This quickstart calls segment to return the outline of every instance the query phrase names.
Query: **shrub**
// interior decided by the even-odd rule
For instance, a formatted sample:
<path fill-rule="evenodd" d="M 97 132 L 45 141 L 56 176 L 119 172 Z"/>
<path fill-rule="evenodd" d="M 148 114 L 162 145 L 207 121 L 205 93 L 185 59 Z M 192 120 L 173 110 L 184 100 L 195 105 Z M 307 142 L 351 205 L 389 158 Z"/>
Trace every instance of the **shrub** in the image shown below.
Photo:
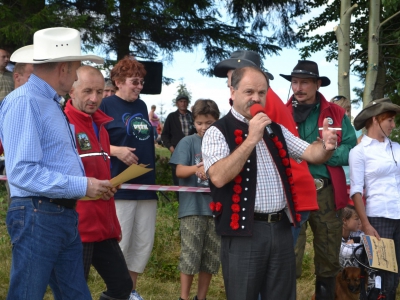
<path fill-rule="evenodd" d="M 161 156 L 158 153 L 156 156 L 156 184 L 161 185 L 173 185 L 172 173 L 171 168 L 169 164 L 169 157 Z M 173 201 L 177 199 L 175 192 L 158 192 L 158 194 L 159 200 L 163 201 L 168 200 L 165 198 L 167 198 L 171 201 Z"/>

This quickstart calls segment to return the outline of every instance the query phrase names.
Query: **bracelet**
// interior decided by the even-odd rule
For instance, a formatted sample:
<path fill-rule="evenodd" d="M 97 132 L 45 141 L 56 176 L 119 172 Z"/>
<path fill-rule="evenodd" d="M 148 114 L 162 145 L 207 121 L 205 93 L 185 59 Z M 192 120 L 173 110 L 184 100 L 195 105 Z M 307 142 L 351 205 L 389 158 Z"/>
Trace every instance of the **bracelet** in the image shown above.
<path fill-rule="evenodd" d="M 324 150 L 329 151 L 335 151 L 337 148 L 337 142 L 336 140 L 335 148 L 331 150 L 327 150 L 326 147 L 325 142 L 326 141 L 322 140 Z"/>

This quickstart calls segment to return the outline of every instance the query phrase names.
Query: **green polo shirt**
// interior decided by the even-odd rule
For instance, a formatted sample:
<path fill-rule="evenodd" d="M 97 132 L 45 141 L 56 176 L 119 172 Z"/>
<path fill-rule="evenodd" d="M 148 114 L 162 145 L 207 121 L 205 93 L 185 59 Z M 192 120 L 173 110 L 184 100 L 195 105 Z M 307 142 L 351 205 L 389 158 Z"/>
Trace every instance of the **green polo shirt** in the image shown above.
<path fill-rule="evenodd" d="M 316 165 L 308 163 L 310 173 L 311 173 L 314 178 L 331 178 L 325 165 L 334 166 L 348 166 L 348 158 L 350 150 L 356 145 L 356 136 L 349 119 L 345 114 L 342 123 L 342 141 L 339 147 L 335 151 L 331 158 L 327 162 L 323 164 Z M 303 122 L 298 124 L 298 131 L 301 138 L 311 144 L 316 141 L 319 136 L 318 123 L 320 112 L 320 103 L 318 103 L 310 113 L 306 120 Z"/>

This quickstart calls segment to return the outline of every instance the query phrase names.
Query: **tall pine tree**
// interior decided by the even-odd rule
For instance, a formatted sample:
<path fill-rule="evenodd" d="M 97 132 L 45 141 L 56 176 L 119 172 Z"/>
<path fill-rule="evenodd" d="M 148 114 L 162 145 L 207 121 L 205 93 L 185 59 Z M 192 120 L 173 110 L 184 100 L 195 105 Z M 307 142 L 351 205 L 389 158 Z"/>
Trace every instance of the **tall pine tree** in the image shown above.
<path fill-rule="evenodd" d="M 224 1 L 212 0 L 91 0 L 1 0 L 2 5 L 0 12 L 0 42 L 3 46 L 7 45 L 12 51 L 32 42 L 32 33 L 45 27 L 66 26 L 81 30 L 84 47 L 89 49 L 97 46 L 108 60 L 115 56 L 120 59 L 129 54 L 144 60 L 173 60 L 173 52 L 180 51 L 190 52 L 199 47 L 203 48 L 208 67 L 201 72 L 210 75 L 215 64 L 221 60 L 227 58 L 231 52 L 237 49 L 245 49 L 257 51 L 264 57 L 279 52 L 282 46 L 294 46 L 298 39 L 292 28 L 293 23 L 292 14 L 301 12 L 303 0 L 228 0 Z M 266 33 L 267 29 L 272 30 L 270 36 Z"/>

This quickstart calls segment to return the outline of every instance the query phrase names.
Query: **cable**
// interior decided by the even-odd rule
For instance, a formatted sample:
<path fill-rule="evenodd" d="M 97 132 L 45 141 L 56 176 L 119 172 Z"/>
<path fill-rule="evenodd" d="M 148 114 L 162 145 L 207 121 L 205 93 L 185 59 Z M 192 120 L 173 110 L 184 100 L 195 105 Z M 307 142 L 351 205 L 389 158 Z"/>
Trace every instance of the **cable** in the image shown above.
<path fill-rule="evenodd" d="M 395 159 L 392 147 L 392 144 L 390 139 L 383 130 L 379 122 L 378 124 L 381 130 L 385 136 L 386 137 L 388 138 L 390 147 L 391 149 L 392 157 L 396 165 L 397 168 L 397 161 Z"/>

